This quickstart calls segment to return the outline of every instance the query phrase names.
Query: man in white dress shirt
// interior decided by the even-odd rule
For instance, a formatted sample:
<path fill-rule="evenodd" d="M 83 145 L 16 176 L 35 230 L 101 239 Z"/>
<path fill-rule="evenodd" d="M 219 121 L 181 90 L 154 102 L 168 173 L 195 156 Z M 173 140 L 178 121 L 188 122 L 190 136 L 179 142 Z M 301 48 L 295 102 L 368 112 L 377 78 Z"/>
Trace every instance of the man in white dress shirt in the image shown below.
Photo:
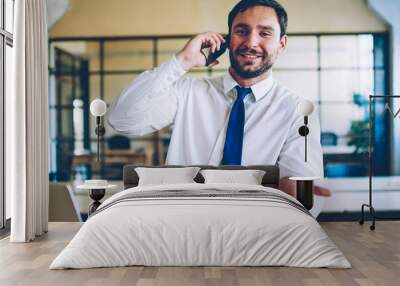
<path fill-rule="evenodd" d="M 214 32 L 202 33 L 189 40 L 183 49 L 159 67 L 145 72 L 131 82 L 111 106 L 108 119 L 110 125 L 119 132 L 134 135 L 143 135 L 160 129 L 167 126 L 172 126 L 172 133 L 166 163 L 185 165 L 203 164 L 216 165 L 223 163 L 224 149 L 232 107 L 238 95 L 237 86 L 251 88 L 250 94 L 244 97 L 244 127 L 241 143 L 241 165 L 278 165 L 280 169 L 280 188 L 290 194 L 294 194 L 294 183 L 287 178 L 291 176 L 314 176 L 323 177 L 322 149 L 320 143 L 320 128 L 316 112 L 309 117 L 308 154 L 308 161 L 304 162 L 304 137 L 299 136 L 298 129 L 303 123 L 303 117 L 295 111 L 300 99 L 272 77 L 272 65 L 287 45 L 286 29 L 287 23 L 287 16 L 283 7 L 274 0 L 242 0 L 233 8 L 228 17 L 229 35 L 228 43 L 231 66 L 224 76 L 209 78 L 183 78 L 184 74 L 192 68 L 205 66 L 206 58 L 202 50 L 208 46 L 212 52 L 216 52 L 225 41 L 221 34 Z M 325 188 L 315 187 L 316 195 L 329 196 L 331 192 Z M 216 59 L 211 66 L 219 64 Z"/>

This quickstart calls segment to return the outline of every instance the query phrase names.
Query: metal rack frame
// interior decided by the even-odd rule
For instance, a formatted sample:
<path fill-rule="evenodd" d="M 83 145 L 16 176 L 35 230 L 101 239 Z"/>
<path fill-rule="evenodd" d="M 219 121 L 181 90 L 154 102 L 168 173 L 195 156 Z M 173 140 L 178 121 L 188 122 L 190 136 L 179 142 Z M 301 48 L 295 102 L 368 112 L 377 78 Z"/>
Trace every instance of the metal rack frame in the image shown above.
<path fill-rule="evenodd" d="M 374 123 L 375 114 L 372 107 L 372 101 L 376 98 L 385 98 L 387 99 L 400 98 L 400 95 L 370 95 L 369 98 L 369 146 L 368 151 L 369 163 L 368 167 L 369 181 L 369 200 L 368 204 L 366 203 L 362 204 L 361 209 L 361 217 L 359 223 L 361 225 L 363 225 L 365 221 L 365 208 L 368 208 L 371 216 L 372 216 L 372 223 L 370 226 L 370 230 L 375 230 L 376 219 L 383 220 L 396 220 L 400 218 L 383 218 L 376 216 L 375 208 L 373 207 L 372 194 L 372 181 L 374 168 L 373 161 L 374 141 L 373 139 Z"/>

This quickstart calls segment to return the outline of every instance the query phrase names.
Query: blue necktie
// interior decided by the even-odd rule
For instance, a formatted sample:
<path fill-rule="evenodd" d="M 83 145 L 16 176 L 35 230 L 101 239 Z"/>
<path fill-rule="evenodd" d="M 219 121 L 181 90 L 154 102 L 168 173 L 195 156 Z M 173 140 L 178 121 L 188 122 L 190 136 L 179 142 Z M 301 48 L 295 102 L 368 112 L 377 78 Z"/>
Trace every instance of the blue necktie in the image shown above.
<path fill-rule="evenodd" d="M 247 94 L 251 93 L 251 89 L 238 86 L 236 86 L 237 94 L 237 98 L 233 105 L 229 118 L 226 136 L 223 155 L 222 164 L 225 165 L 241 165 L 243 138 L 245 117 L 244 99 Z"/>

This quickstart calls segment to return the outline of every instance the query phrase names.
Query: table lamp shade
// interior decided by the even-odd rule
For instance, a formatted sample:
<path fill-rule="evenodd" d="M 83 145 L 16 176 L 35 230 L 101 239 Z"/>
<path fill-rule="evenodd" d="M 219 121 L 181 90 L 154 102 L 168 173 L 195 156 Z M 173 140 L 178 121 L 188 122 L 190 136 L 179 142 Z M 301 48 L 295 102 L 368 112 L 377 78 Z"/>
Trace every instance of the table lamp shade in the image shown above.
<path fill-rule="evenodd" d="M 90 105 L 90 112 L 91 112 L 93 116 L 99 117 L 105 115 L 106 111 L 107 111 L 107 107 L 106 103 L 102 100 L 100 99 L 96 99 L 92 101 Z"/>
<path fill-rule="evenodd" d="M 308 100 L 304 99 L 298 104 L 297 108 L 297 112 L 304 116 L 307 116 L 311 114 L 314 110 L 314 106 L 312 102 Z"/>

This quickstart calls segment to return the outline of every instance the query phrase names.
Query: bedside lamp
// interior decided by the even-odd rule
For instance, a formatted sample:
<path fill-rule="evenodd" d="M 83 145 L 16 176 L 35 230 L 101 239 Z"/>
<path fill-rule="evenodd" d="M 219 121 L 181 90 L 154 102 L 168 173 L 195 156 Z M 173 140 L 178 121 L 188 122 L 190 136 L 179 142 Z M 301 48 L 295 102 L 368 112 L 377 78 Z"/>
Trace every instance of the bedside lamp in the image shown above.
<path fill-rule="evenodd" d="M 307 126 L 308 124 L 308 117 L 314 110 L 314 106 L 311 101 L 303 99 L 298 105 L 297 108 L 297 112 L 304 116 L 304 125 L 299 128 L 299 134 L 305 138 L 305 162 L 307 162 L 307 135 L 309 134 L 309 130 Z"/>
<path fill-rule="evenodd" d="M 296 196 L 297 200 L 303 204 L 306 209 L 310 210 L 313 206 L 314 201 L 313 198 L 314 194 L 313 193 L 313 181 L 320 178 L 316 177 L 289 177 L 290 180 L 296 181 Z M 298 131 L 300 136 L 305 137 L 305 155 L 304 159 L 307 163 L 307 135 L 309 134 L 308 121 L 308 117 L 314 110 L 314 106 L 312 102 L 308 100 L 304 99 L 297 105 L 297 112 L 304 117 L 304 125 L 300 127 Z"/>
<path fill-rule="evenodd" d="M 84 184 L 76 187 L 82 189 L 88 189 L 90 198 L 94 201 L 89 205 L 88 214 L 89 216 L 94 213 L 101 204 L 100 200 L 105 196 L 106 189 L 116 187 L 116 185 L 112 185 L 108 184 L 107 180 L 85 180 Z M 96 127 L 95 132 L 97 136 L 97 162 L 99 162 L 100 144 L 100 137 L 105 134 L 105 128 L 102 123 L 101 117 L 105 116 L 107 109 L 107 105 L 102 99 L 96 99 L 91 102 L 90 107 L 90 111 L 92 115 L 96 117 Z"/>
<path fill-rule="evenodd" d="M 99 161 L 99 157 L 100 149 L 99 151 L 100 137 L 105 134 L 105 129 L 102 123 L 101 117 L 104 116 L 107 110 L 107 106 L 105 102 L 100 99 L 96 99 L 91 102 L 90 107 L 90 111 L 92 115 L 96 117 L 96 127 L 95 132 L 97 136 L 97 162 Z"/>

